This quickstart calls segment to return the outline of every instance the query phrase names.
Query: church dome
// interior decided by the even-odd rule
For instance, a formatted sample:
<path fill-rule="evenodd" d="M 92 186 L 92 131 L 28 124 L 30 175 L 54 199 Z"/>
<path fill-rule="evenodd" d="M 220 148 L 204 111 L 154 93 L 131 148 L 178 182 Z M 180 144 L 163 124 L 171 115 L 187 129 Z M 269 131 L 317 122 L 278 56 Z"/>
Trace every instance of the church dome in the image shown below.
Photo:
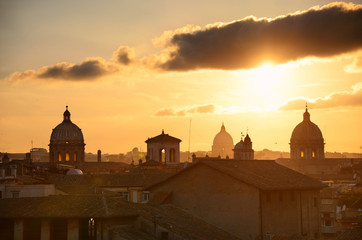
<path fill-rule="evenodd" d="M 224 124 L 222 124 L 220 132 L 214 137 L 213 144 L 214 146 L 221 145 L 229 145 L 233 146 L 233 140 L 231 136 L 228 132 L 226 132 Z"/>
<path fill-rule="evenodd" d="M 242 139 L 241 138 L 240 142 L 239 142 L 235 145 L 234 149 L 243 149 L 243 147 L 244 143 Z"/>
<path fill-rule="evenodd" d="M 84 140 L 83 135 L 81 130 L 78 126 L 71 122 L 70 117 L 70 112 L 68 111 L 68 107 L 67 105 L 66 110 L 63 114 L 64 118 L 63 122 L 56 126 L 53 130 L 50 139 L 51 142 L 84 142 Z"/>
<path fill-rule="evenodd" d="M 291 139 L 291 143 L 296 143 L 311 142 L 309 143 L 316 142 L 324 142 L 323 136 L 321 131 L 317 125 L 310 121 L 310 115 L 308 111 L 308 109 L 307 108 L 305 112 L 303 115 L 303 121 L 297 125 L 294 129 L 292 133 Z"/>

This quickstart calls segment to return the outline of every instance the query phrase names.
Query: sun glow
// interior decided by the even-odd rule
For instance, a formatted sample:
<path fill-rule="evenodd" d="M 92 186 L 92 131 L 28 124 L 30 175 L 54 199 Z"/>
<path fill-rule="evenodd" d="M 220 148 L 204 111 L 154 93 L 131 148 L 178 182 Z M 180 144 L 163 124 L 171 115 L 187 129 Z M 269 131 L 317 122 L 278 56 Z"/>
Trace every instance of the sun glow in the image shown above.
<path fill-rule="evenodd" d="M 285 80 L 285 70 L 283 66 L 276 66 L 270 63 L 266 63 L 259 67 L 254 69 L 249 70 L 248 81 L 250 85 L 250 89 L 253 94 L 258 96 L 262 102 L 267 103 L 274 103 L 274 101 L 279 101 L 281 96 L 286 89 Z"/>

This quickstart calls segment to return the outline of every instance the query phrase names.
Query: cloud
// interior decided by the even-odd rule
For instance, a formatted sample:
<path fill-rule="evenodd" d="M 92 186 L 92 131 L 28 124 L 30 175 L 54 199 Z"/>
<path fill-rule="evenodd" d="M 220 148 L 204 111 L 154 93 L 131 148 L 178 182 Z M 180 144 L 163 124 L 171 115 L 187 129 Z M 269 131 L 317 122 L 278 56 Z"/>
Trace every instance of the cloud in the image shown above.
<path fill-rule="evenodd" d="M 306 102 L 308 102 L 308 106 L 314 109 L 323 109 L 343 107 L 362 107 L 362 81 L 352 87 L 353 91 L 335 92 L 323 98 L 317 98 L 313 100 L 308 100 L 310 99 L 300 97 L 291 99 L 284 103 L 279 106 L 279 110 L 299 110 L 303 108 Z"/>
<path fill-rule="evenodd" d="M 131 48 L 127 46 L 121 46 L 113 53 L 113 57 L 115 60 L 115 61 L 124 65 L 128 65 L 135 61 L 135 54 L 134 49 Z"/>
<path fill-rule="evenodd" d="M 356 56 L 353 62 L 352 63 L 352 64 L 345 66 L 345 71 L 349 73 L 358 73 L 362 72 L 362 55 L 357 55 L 359 56 Z"/>
<path fill-rule="evenodd" d="M 224 107 L 213 104 L 203 104 L 201 105 L 197 105 L 187 106 L 180 108 L 165 108 L 160 110 L 155 113 L 155 116 L 164 117 L 173 117 L 188 116 L 193 115 L 214 114 L 233 114 L 242 112 L 259 111 L 260 111 L 260 109 L 256 107 L 242 107 L 238 106 Z"/>
<path fill-rule="evenodd" d="M 29 78 L 50 79 L 54 79 L 74 81 L 90 81 L 95 80 L 103 76 L 115 73 L 121 69 L 113 62 L 108 62 L 102 58 L 97 58 L 88 58 L 78 64 L 73 64 L 65 62 L 59 63 L 54 65 L 42 67 L 38 71 L 32 70 L 27 70 L 23 72 L 18 72 L 12 73 L 9 77 L 4 80 L 12 82 Z"/>
<path fill-rule="evenodd" d="M 111 64 L 100 58 L 90 58 L 83 61 L 82 63 L 78 64 L 61 63 L 51 66 L 44 67 L 39 70 L 36 74 L 38 78 L 50 78 L 54 79 L 75 80 L 92 80 L 110 73 L 117 71 L 117 68 Z"/>
<path fill-rule="evenodd" d="M 315 7 L 308 10 L 271 19 L 250 17 L 229 23 L 220 23 L 209 25 L 202 29 L 192 28 L 188 32 L 176 30 L 173 34 L 168 33 L 160 38 L 168 48 L 154 60 L 148 62 L 154 62 L 157 68 L 172 71 L 185 71 L 203 69 L 216 69 L 229 70 L 253 68 L 267 61 L 271 61 L 275 63 L 283 63 L 309 57 L 328 57 L 358 50 L 362 47 L 362 5 L 357 5 L 350 3 L 332 3 L 323 7 Z"/>

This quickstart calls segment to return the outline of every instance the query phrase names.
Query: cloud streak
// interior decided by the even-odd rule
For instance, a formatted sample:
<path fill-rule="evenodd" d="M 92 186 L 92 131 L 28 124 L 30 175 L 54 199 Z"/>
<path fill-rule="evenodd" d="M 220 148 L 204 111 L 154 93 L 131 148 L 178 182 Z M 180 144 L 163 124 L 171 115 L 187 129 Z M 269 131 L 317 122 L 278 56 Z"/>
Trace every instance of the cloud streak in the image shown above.
<path fill-rule="evenodd" d="M 362 81 L 352 87 L 353 91 L 335 92 L 323 98 L 318 98 L 311 100 L 304 98 L 300 97 L 291 99 L 284 103 L 279 106 L 279 110 L 300 110 L 302 106 L 304 106 L 307 101 L 309 106 L 314 109 L 324 109 L 344 107 L 362 107 Z"/>
<path fill-rule="evenodd" d="M 155 113 L 155 116 L 162 117 L 180 117 L 194 115 L 220 114 L 233 114 L 242 112 L 259 111 L 260 111 L 260 109 L 255 107 L 240 107 L 238 106 L 224 107 L 213 104 L 200 104 L 202 105 L 197 105 L 187 106 L 180 108 L 167 108 L 161 109 Z"/>
<path fill-rule="evenodd" d="M 321 7 L 315 7 L 305 11 L 278 17 L 273 19 L 258 19 L 251 17 L 229 23 L 221 23 L 207 26 L 203 29 L 194 29 L 188 32 L 176 30 L 169 38 L 167 42 L 169 49 L 155 61 L 156 67 L 169 71 L 186 71 L 202 69 L 216 69 L 227 70 L 246 69 L 255 67 L 266 61 L 271 61 L 275 63 L 283 63 L 309 57 L 328 57 L 359 50 L 362 46 L 362 5 L 339 3 L 334 3 Z"/>

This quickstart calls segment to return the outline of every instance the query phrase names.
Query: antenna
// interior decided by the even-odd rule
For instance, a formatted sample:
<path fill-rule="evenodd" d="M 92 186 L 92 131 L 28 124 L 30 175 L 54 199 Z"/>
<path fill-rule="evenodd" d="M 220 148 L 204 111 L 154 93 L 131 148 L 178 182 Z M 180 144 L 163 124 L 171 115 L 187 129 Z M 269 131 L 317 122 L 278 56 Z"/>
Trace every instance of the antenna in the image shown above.
<path fill-rule="evenodd" d="M 189 130 L 189 138 L 188 153 L 188 162 L 190 159 L 190 150 L 191 136 L 191 123 L 192 119 L 190 117 Z"/>
<path fill-rule="evenodd" d="M 33 140 L 31 140 L 31 151 L 33 148 Z"/>

